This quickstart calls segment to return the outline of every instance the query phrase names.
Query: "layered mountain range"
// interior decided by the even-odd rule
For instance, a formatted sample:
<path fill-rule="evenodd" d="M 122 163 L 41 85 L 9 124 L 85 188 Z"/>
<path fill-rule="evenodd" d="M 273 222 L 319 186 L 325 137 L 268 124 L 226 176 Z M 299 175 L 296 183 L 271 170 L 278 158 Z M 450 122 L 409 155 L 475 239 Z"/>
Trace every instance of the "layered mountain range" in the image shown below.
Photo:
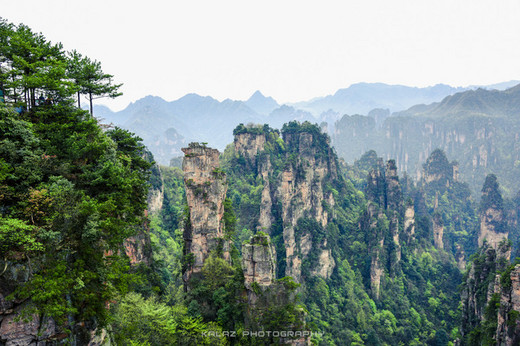
<path fill-rule="evenodd" d="M 309 101 L 281 105 L 271 97 L 266 97 L 258 90 L 246 101 L 225 100 L 221 102 L 208 96 L 204 97 L 196 94 L 189 94 L 177 100 L 168 102 L 158 97 L 147 96 L 131 104 L 122 111 L 114 112 L 103 106 L 96 106 L 95 115 L 104 121 L 133 131 L 142 138 L 159 163 L 168 164 L 171 158 L 181 156 L 180 148 L 192 140 L 202 141 L 222 150 L 232 139 L 230 132 L 240 123 L 266 123 L 275 128 L 279 128 L 285 123 L 292 120 L 318 122 L 327 122 L 329 131 L 334 131 L 334 124 L 345 114 L 369 114 L 380 123 L 393 112 L 403 111 L 417 104 L 427 104 L 440 101 L 445 97 L 461 91 L 473 89 L 476 87 L 456 88 L 440 84 L 432 87 L 420 88 L 374 83 L 359 83 L 338 91 L 334 94 L 313 99 Z M 516 82 L 507 82 L 502 84 L 487 86 L 486 89 L 507 87 Z"/>
<path fill-rule="evenodd" d="M 405 111 L 395 113 L 378 123 L 376 117 L 356 115 L 351 116 L 345 115 L 334 126 L 333 142 L 340 156 L 350 162 L 367 150 L 373 149 L 386 158 L 395 158 L 399 170 L 417 177 L 422 169 L 421 164 L 435 148 L 441 148 L 451 157 L 458 161 L 461 175 L 470 185 L 473 191 L 477 192 L 487 174 L 494 173 L 499 177 L 506 192 L 511 195 L 515 192 L 516 180 L 520 173 L 520 148 L 519 144 L 520 114 L 520 86 L 516 86 L 503 91 L 479 89 L 466 91 L 445 97 L 442 101 L 426 105 L 416 105 Z"/>

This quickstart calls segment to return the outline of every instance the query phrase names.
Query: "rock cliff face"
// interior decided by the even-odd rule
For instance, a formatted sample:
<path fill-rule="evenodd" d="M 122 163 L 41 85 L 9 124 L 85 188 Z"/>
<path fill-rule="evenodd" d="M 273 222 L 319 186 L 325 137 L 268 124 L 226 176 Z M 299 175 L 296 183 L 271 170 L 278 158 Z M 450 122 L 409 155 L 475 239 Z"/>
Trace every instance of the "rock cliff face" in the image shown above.
<path fill-rule="evenodd" d="M 369 202 L 366 215 L 366 224 L 361 226 L 362 228 L 367 230 L 370 235 L 369 248 L 369 254 L 371 258 L 370 271 L 370 286 L 372 294 L 375 299 L 378 299 L 380 295 L 380 287 L 381 279 L 384 273 L 384 264 L 383 255 L 385 240 L 385 233 L 380 222 L 384 217 L 384 213 L 374 204 Z"/>
<path fill-rule="evenodd" d="M 329 153 L 325 156 L 319 156 L 318 149 L 315 144 L 316 140 L 311 133 L 303 132 L 301 133 L 284 133 L 284 141 L 289 148 L 293 148 L 300 154 L 297 159 L 296 167 L 292 166 L 282 172 L 280 185 L 275 195 L 277 200 L 281 201 L 282 207 L 282 215 L 284 227 L 283 235 L 286 252 L 286 276 L 292 276 L 297 282 L 301 279 L 302 244 L 297 244 L 295 239 L 294 228 L 298 220 L 305 215 L 317 221 L 324 229 L 327 225 L 329 212 L 323 207 L 323 200 L 333 207 L 335 202 L 331 192 L 324 192 L 322 183 L 327 175 L 333 179 L 337 177 L 337 169 L 332 151 L 329 146 Z M 326 274 L 332 272 L 327 268 L 335 265 L 330 262 L 330 258 L 327 254 L 328 250 L 324 247 L 321 252 L 326 254 L 319 256 L 325 261 L 319 263 L 320 268 L 315 272 Z M 323 248 L 326 244 L 312 244 Z M 301 238 L 305 239 L 310 234 L 303 234 Z"/>
<path fill-rule="evenodd" d="M 303 131 L 289 131 L 283 132 L 283 140 L 286 159 L 293 159 L 274 176 L 273 171 L 273 164 L 265 149 L 267 141 L 265 133 L 250 132 L 236 134 L 234 144 L 235 153 L 246 161 L 247 167 L 252 168 L 254 172 L 262 182 L 263 186 L 261 197 L 258 224 L 258 229 L 269 233 L 274 220 L 275 206 L 281 206 L 279 216 L 283 225 L 283 235 L 286 267 L 283 274 L 293 277 L 299 283 L 301 279 L 301 268 L 302 262 L 307 256 L 311 248 L 319 250 L 317 267 L 311 269 L 311 273 L 327 278 L 331 275 L 335 262 L 325 240 L 317 244 L 310 233 L 295 236 L 295 226 L 302 217 L 316 220 L 323 229 L 327 226 L 331 211 L 335 204 L 335 200 L 331 191 L 325 191 L 324 186 L 326 180 L 338 180 L 336 157 L 329 145 L 328 140 L 323 144 L 323 138 L 329 138 L 322 134 Z"/>
<path fill-rule="evenodd" d="M 187 202 L 189 209 L 189 221 L 185 227 L 184 235 L 186 256 L 192 256 L 192 262 L 190 267 L 184 274 L 184 279 L 187 283 L 192 274 L 200 272 L 204 263 L 211 251 L 215 250 L 222 243 L 224 256 L 229 258 L 228 245 L 224 238 L 224 226 L 223 222 L 224 208 L 224 201 L 227 189 L 225 173 L 219 169 L 219 150 L 208 148 L 197 143 L 191 143 L 189 147 L 182 149 L 185 155 L 183 162 L 184 179 L 186 191 Z"/>
<path fill-rule="evenodd" d="M 260 286 L 270 286 L 274 281 L 276 276 L 275 269 L 275 262 L 274 249 L 272 246 L 269 235 L 263 234 L 258 234 L 250 238 L 250 243 L 245 243 L 242 247 L 242 265 L 244 273 L 244 279 L 247 290 L 251 290 L 251 286 L 254 282 Z"/>
<path fill-rule="evenodd" d="M 50 338 L 64 339 L 64 336 L 58 337 L 59 332 L 52 319 L 41 318 L 36 314 L 29 316 L 30 320 L 26 322 L 21 318 L 23 309 L 28 307 L 29 302 L 7 300 L 6 297 L 14 291 L 17 286 L 26 282 L 30 271 L 27 263 L 19 262 L 21 263 L 10 263 L 1 277 L 0 284 L 0 344 L 12 346 L 19 345 L 45 345 Z"/>
<path fill-rule="evenodd" d="M 508 238 L 508 232 L 502 232 L 497 229 L 497 224 L 500 224 L 504 222 L 504 216 L 502 211 L 491 207 L 482 212 L 480 216 L 480 230 L 478 240 L 478 245 L 481 247 L 486 240 L 491 247 L 497 248 L 501 241 Z"/>
<path fill-rule="evenodd" d="M 444 249 L 443 237 L 444 231 L 444 227 L 441 215 L 436 213 L 433 217 L 433 228 L 434 244 L 436 248 L 440 249 Z"/>
<path fill-rule="evenodd" d="M 470 332 L 476 328 L 483 319 L 485 308 L 490 297 L 490 293 L 495 292 L 496 260 L 496 250 L 488 246 L 481 249 L 478 255 L 478 260 L 472 264 L 463 283 L 461 294 L 462 304 L 462 317 L 461 334 L 464 339 Z"/>
<path fill-rule="evenodd" d="M 262 232 L 260 232 L 250 238 L 249 242 L 242 245 L 242 265 L 244 276 L 244 281 L 247 297 L 246 325 L 250 328 L 254 329 L 258 329 L 257 321 L 261 321 L 266 313 L 274 306 L 280 307 L 294 301 L 295 297 L 295 292 L 288 291 L 283 283 L 276 280 L 276 272 L 274 248 L 268 235 Z M 310 339 L 305 338 L 281 340 L 282 344 L 299 345 L 310 345 Z M 303 323 L 305 317 L 303 311 L 297 315 L 297 320 L 293 323 L 298 324 Z"/>
<path fill-rule="evenodd" d="M 385 159 L 394 158 L 399 171 L 404 172 L 419 179 L 422 169 L 421 165 L 436 148 L 440 148 L 460 163 L 453 171 L 455 178 L 460 173 L 461 179 L 469 183 L 473 192 L 479 191 L 480 183 L 489 172 L 501 172 L 500 179 L 508 189 L 516 189 L 514 175 L 518 176 L 519 168 L 514 166 L 514 162 L 520 159 L 520 147 L 517 140 L 519 123 L 518 118 L 499 118 L 495 116 L 486 117 L 481 114 L 453 117 L 408 116 L 404 113 L 403 116 L 392 116 L 387 118 L 379 129 L 370 117 L 359 116 L 356 122 L 336 121 L 334 132 L 333 142 L 340 156 L 350 163 L 354 162 L 361 154 L 369 150 L 374 150 Z M 431 175 L 428 179 L 436 178 Z"/>
<path fill-rule="evenodd" d="M 509 276 L 512 284 L 504 288 L 501 273 L 508 268 L 509 261 L 505 256 L 506 253 L 510 253 L 510 245 L 506 243 L 501 243 L 496 250 L 488 244 L 485 244 L 474 257 L 472 262 L 462 284 L 461 296 L 462 300 L 462 317 L 461 334 L 463 339 L 467 339 L 469 333 L 480 327 L 485 320 L 485 312 L 489 304 L 495 304 L 492 299 L 494 295 L 500 295 L 500 308 L 498 312 L 498 321 L 497 336 L 500 332 L 503 338 L 505 338 L 505 331 L 510 334 L 511 330 L 506 327 L 503 322 L 511 316 L 506 316 L 514 306 L 518 307 L 516 299 L 516 295 L 520 286 L 514 283 L 517 278 L 517 274 L 514 269 Z"/>
<path fill-rule="evenodd" d="M 382 160 L 379 160 L 376 167 L 368 173 L 366 193 L 369 203 L 360 227 L 365 230 L 368 238 L 369 254 L 371 258 L 370 273 L 371 291 L 374 298 L 378 299 L 380 295 L 380 289 L 381 279 L 386 270 L 391 274 L 401 260 L 401 242 L 405 241 L 409 242 L 413 237 L 415 230 L 414 211 L 413 206 L 405 208 L 395 162 L 390 159 L 384 167 Z"/>
<path fill-rule="evenodd" d="M 482 246 L 485 240 L 493 249 L 498 249 L 500 243 L 508 238 L 509 234 L 508 226 L 505 218 L 502 198 L 496 176 L 491 174 L 487 176 L 482 189 L 482 194 L 479 219 L 480 217 L 480 230 L 478 240 L 478 245 Z M 508 260 L 510 257 L 510 253 L 506 254 Z"/>
<path fill-rule="evenodd" d="M 264 150 L 264 146 L 266 143 L 266 139 L 265 134 L 247 133 L 237 134 L 234 139 L 234 144 L 235 152 L 239 153 L 248 160 L 254 165 L 256 164 L 256 158 L 257 154 Z"/>
<path fill-rule="evenodd" d="M 500 292 L 500 307 L 498 313 L 496 339 L 498 345 L 511 346 L 520 344 L 520 264 L 515 266 L 513 270 L 506 274 L 505 282 L 502 284 Z"/>
<path fill-rule="evenodd" d="M 254 311 L 258 309 L 257 304 L 260 295 L 270 288 L 274 283 L 276 276 L 274 249 L 268 235 L 260 233 L 250 238 L 249 243 L 245 243 L 242 247 L 242 266 L 244 274 L 244 283 L 247 291 L 249 319 L 252 319 Z"/>
<path fill-rule="evenodd" d="M 404 233 L 407 237 L 407 241 L 409 242 L 414 239 L 415 235 L 415 214 L 414 205 L 412 204 L 407 206 L 406 207 L 404 217 Z"/>

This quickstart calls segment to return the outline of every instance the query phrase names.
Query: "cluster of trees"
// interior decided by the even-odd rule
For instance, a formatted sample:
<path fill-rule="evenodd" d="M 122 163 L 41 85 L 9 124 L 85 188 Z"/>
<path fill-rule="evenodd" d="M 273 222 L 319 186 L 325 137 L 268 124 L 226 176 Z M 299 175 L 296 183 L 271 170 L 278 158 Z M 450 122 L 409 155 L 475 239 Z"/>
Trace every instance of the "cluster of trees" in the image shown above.
<path fill-rule="evenodd" d="M 5 267 L 2 278 L 12 287 L 11 298 L 20 301 L 31 299 L 31 308 L 72 330 L 80 320 L 90 327 L 103 326 L 108 322 L 107 303 L 128 290 L 129 285 L 135 278 L 129 271 L 129 260 L 124 251 L 124 241 L 140 232 L 145 222 L 144 213 L 148 188 L 147 182 L 150 163 L 143 159 L 143 147 L 137 138 L 127 131 L 118 128 L 103 132 L 95 120 L 85 112 L 66 103 L 43 107 L 34 107 L 20 115 L 11 108 L 0 104 L 0 244 L 0 256 Z M 19 265 L 25 266 L 26 278 L 21 283 L 11 269 Z"/>
<path fill-rule="evenodd" d="M 69 100 L 76 96 L 79 109 L 81 105 L 81 96 L 86 96 L 90 107 L 90 113 L 93 114 L 93 100 L 102 97 L 117 97 L 121 95 L 119 89 L 122 84 L 114 84 L 112 75 L 103 72 L 100 62 L 84 56 L 76 51 L 65 52 L 61 43 L 54 44 L 50 42 L 40 33 L 35 33 L 28 27 L 22 24 L 14 25 L 0 18 L 0 94 L 3 102 L 11 103 L 21 110 L 27 110 L 37 106 Z"/>

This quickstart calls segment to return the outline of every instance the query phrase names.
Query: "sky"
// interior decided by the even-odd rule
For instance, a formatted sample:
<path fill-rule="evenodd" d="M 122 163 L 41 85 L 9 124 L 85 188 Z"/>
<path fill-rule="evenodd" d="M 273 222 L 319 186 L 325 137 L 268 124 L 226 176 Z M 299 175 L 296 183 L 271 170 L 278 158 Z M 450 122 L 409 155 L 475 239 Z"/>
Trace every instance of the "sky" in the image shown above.
<path fill-rule="evenodd" d="M 520 1 L 516 0 L 378 0 L 309 1 L 305 0 L 224 0 L 148 1 L 98 0 L 81 1 L 61 0 L 0 0 L 0 16 L 15 24 L 24 23 L 53 42 L 62 42 L 66 51 L 75 49 L 84 55 L 101 62 L 104 72 L 114 75 L 116 83 L 123 83 L 123 96 L 113 100 L 98 101 L 116 111 L 147 95 L 159 96 L 169 102 L 192 92 L 218 99 L 247 100 L 257 89 L 281 103 L 302 101 L 329 94 L 358 82 L 377 82 L 422 87 L 443 83 L 455 86 L 482 85 L 520 79 Z"/>

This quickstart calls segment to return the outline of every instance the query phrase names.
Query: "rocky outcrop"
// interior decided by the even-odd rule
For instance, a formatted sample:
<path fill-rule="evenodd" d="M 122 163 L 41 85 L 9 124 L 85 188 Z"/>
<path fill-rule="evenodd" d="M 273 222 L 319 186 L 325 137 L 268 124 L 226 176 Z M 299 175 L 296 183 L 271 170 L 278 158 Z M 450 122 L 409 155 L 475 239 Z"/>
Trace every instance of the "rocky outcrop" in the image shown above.
<path fill-rule="evenodd" d="M 434 244 L 437 249 L 444 249 L 443 237 L 444 233 L 444 227 L 442 219 L 442 216 L 439 214 L 434 214 L 433 219 L 433 230 Z"/>
<path fill-rule="evenodd" d="M 375 299 L 379 299 L 381 279 L 386 270 L 391 276 L 395 273 L 401 260 L 401 255 L 402 242 L 409 242 L 414 238 L 415 230 L 415 211 L 412 203 L 405 208 L 395 160 L 389 160 L 385 166 L 380 158 L 376 166 L 369 173 L 367 179 L 366 196 L 369 201 L 361 227 L 365 230 L 368 238 L 368 251 L 371 258 L 370 271 L 370 283 L 372 295 Z"/>
<path fill-rule="evenodd" d="M 281 173 L 279 186 L 275 194 L 276 199 L 282 203 L 282 217 L 284 226 L 283 235 L 286 254 L 286 276 L 291 276 L 299 283 L 301 276 L 301 263 L 304 256 L 298 249 L 303 247 L 295 241 L 294 227 L 299 219 L 305 216 L 316 220 L 324 229 L 327 225 L 330 211 L 324 207 L 325 203 L 331 208 L 334 206 L 335 202 L 331 191 L 325 191 L 322 186 L 326 178 L 333 180 L 338 178 L 337 166 L 335 156 L 330 147 L 327 139 L 327 143 L 319 143 L 320 136 L 325 135 L 306 132 L 283 132 L 284 140 L 286 146 L 299 154 L 295 162 Z M 327 248 L 323 248 L 326 254 L 321 253 L 318 268 L 313 268 L 314 272 L 328 278 L 331 272 L 330 267 L 335 265 L 330 259 Z M 303 234 L 300 239 L 304 239 L 309 234 Z M 313 244 L 313 246 L 326 246 L 323 244 Z"/>
<path fill-rule="evenodd" d="M 0 343 L 5 344 L 6 346 L 29 345 L 41 345 L 50 344 L 57 339 L 63 339 L 64 335 L 57 335 L 57 329 L 53 319 L 41 318 L 36 314 L 29 316 L 29 320 L 24 320 L 22 317 L 22 307 L 20 307 L 11 313 L 4 316 L 0 315 Z M 3 299 L 0 295 L 0 304 Z"/>
<path fill-rule="evenodd" d="M 478 240 L 478 245 L 482 246 L 485 240 L 492 248 L 497 248 L 498 246 L 503 240 L 508 238 L 508 233 L 497 230 L 497 224 L 500 224 L 504 222 L 503 212 L 494 208 L 489 208 L 480 213 L 480 230 Z"/>
<path fill-rule="evenodd" d="M 248 243 L 243 244 L 242 249 L 242 265 L 244 276 L 244 282 L 248 301 L 246 313 L 246 326 L 255 330 L 261 326 L 257 323 L 261 321 L 265 322 L 265 315 L 269 310 L 286 306 L 289 303 L 294 303 L 296 299 L 296 293 L 293 289 L 289 289 L 283 281 L 276 280 L 276 273 L 274 248 L 268 235 L 261 231 L 250 238 Z M 277 340 L 279 343 L 293 345 L 309 345 L 310 340 L 306 337 L 296 339 L 285 339 Z M 286 326 L 289 330 L 293 327 L 304 325 L 305 312 L 301 311 L 297 311 L 293 325 Z"/>
<path fill-rule="evenodd" d="M 480 209 L 480 229 L 478 239 L 478 245 L 481 246 L 486 242 L 493 248 L 497 250 L 502 242 L 508 238 L 508 228 L 504 213 L 502 196 L 501 196 L 496 176 L 492 174 L 487 176 L 482 189 L 482 195 Z M 510 257 L 510 253 L 506 255 L 508 260 Z"/>
<path fill-rule="evenodd" d="M 243 132 L 245 133 L 236 134 L 234 138 L 234 144 L 235 152 L 242 156 L 246 159 L 250 161 L 253 167 L 256 163 L 256 158 L 257 154 L 264 150 L 264 147 L 266 143 L 266 138 L 265 134 L 261 133 L 247 132 Z"/>
<path fill-rule="evenodd" d="M 505 259 L 504 254 L 510 252 L 510 245 L 502 243 L 496 250 L 486 243 L 473 258 L 472 262 L 462 284 L 461 294 L 462 304 L 462 315 L 461 334 L 465 339 L 471 331 L 479 327 L 484 319 L 484 315 L 487 306 L 493 296 L 501 292 L 505 294 L 501 285 L 502 282 L 500 273 L 506 269 L 509 262 Z"/>
<path fill-rule="evenodd" d="M 151 243 L 150 239 L 148 225 L 142 230 L 140 231 L 138 235 L 129 238 L 125 240 L 123 244 L 124 246 L 126 255 L 129 257 L 130 263 L 133 266 L 137 265 L 141 263 L 149 265 L 152 257 Z"/>
<path fill-rule="evenodd" d="M 335 266 L 335 261 L 333 257 L 330 249 L 322 249 L 318 257 L 318 266 L 311 271 L 311 274 L 314 275 L 319 276 L 323 278 L 330 278 L 330 277 Z M 326 242 L 322 247 L 327 247 Z"/>
<path fill-rule="evenodd" d="M 273 198 L 271 195 L 271 191 L 270 174 L 272 170 L 271 163 L 268 157 L 264 157 L 258 164 L 258 169 L 259 175 L 262 179 L 263 185 L 264 186 L 262 192 L 261 197 L 260 214 L 258 222 L 258 229 L 264 231 L 268 232 L 272 225 L 272 218 Z"/>
<path fill-rule="evenodd" d="M 317 251 L 318 262 L 315 268 L 310 268 L 310 274 L 329 278 L 336 264 L 326 241 L 315 242 L 310 233 L 295 235 L 295 226 L 300 218 L 314 219 L 322 228 L 326 228 L 335 203 L 331 189 L 324 189 L 326 181 L 333 182 L 338 180 L 337 159 L 329 143 L 328 136 L 320 132 L 317 127 L 307 131 L 302 129 L 302 125 L 294 123 L 291 129 L 283 130 L 283 140 L 278 137 L 279 133 L 267 127 L 247 126 L 239 125 L 235 131 L 234 151 L 245 167 L 252 170 L 263 184 L 257 229 L 270 234 L 275 216 L 281 220 L 284 244 L 285 256 L 285 272 L 280 274 L 294 278 L 297 282 L 301 281 L 301 266 L 311 248 Z M 274 147 L 280 148 L 276 155 L 284 156 L 284 167 L 278 166 L 276 176 L 273 172 L 272 151 Z"/>
<path fill-rule="evenodd" d="M 408 242 L 409 242 L 414 239 L 415 235 L 415 212 L 413 203 L 411 204 L 406 206 L 404 217 L 404 233 L 406 237 Z"/>
<path fill-rule="evenodd" d="M 220 243 L 222 245 L 224 257 L 229 258 L 228 245 L 224 238 L 224 226 L 223 222 L 224 208 L 224 201 L 227 189 L 225 173 L 219 169 L 219 151 L 196 143 L 191 143 L 188 148 L 183 148 L 184 155 L 183 168 L 187 202 L 189 209 L 189 222 L 185 225 L 184 236 L 185 246 L 184 251 L 186 256 L 191 257 L 189 267 L 184 274 L 184 279 L 187 283 L 192 274 L 200 272 L 211 251 L 215 250 Z"/>
<path fill-rule="evenodd" d="M 244 281 L 247 289 L 250 290 L 254 282 L 260 286 L 268 286 L 272 285 L 275 279 L 275 262 L 274 249 L 271 243 L 270 238 L 266 233 L 257 233 L 255 236 L 251 237 L 250 241 L 242 246 L 242 265 L 244 273 Z"/>
<path fill-rule="evenodd" d="M 394 160 L 389 160 L 386 165 L 385 170 L 385 187 L 386 191 L 385 198 L 386 202 L 385 207 L 392 210 L 399 211 L 403 203 L 402 196 L 401 188 L 399 183 L 399 179 L 397 171 L 397 167 Z"/>
<path fill-rule="evenodd" d="M 64 339 L 67 335 L 55 325 L 54 320 L 48 318 L 42 317 L 38 314 L 29 314 L 27 317 L 28 308 L 30 308 L 30 301 L 9 300 L 7 297 L 15 291 L 16 287 L 27 282 L 31 271 L 30 267 L 26 261 L 14 261 L 9 263 L 5 270 L 0 276 L 0 345 L 12 346 L 21 345 L 44 345 L 53 340 L 59 340 Z"/>
<path fill-rule="evenodd" d="M 163 205 L 164 195 L 162 188 L 162 183 L 160 189 L 151 189 L 148 196 L 148 203 L 147 201 L 148 210 L 149 214 L 155 214 L 160 211 Z"/>
<path fill-rule="evenodd" d="M 470 267 L 462 287 L 461 293 L 462 305 L 462 320 L 461 333 L 464 338 L 467 335 L 478 326 L 483 317 L 484 313 L 489 297 L 488 292 L 494 290 L 495 285 L 496 263 L 496 251 L 490 247 L 483 247 L 478 254 L 478 260 L 479 264 L 477 270 L 475 262 Z"/>
<path fill-rule="evenodd" d="M 381 250 L 377 248 L 372 256 L 371 261 L 370 273 L 371 289 L 372 294 L 375 299 L 379 299 L 380 295 L 380 289 L 381 279 L 384 273 L 384 267 L 381 261 L 380 256 Z M 382 239 L 379 246 L 383 246 L 383 241 Z"/>
<path fill-rule="evenodd" d="M 385 237 L 384 230 L 381 226 L 381 221 L 385 217 L 382 211 L 374 202 L 368 202 L 367 209 L 364 220 L 362 222 L 361 227 L 366 230 L 369 235 L 369 255 L 371 259 L 370 272 L 370 286 L 372 295 L 375 299 L 379 299 L 380 295 L 380 287 L 381 279 L 384 273 L 384 261 L 383 257 L 384 251 Z"/>
<path fill-rule="evenodd" d="M 253 315 L 265 307 L 257 305 L 259 297 L 267 292 L 275 282 L 276 274 L 274 249 L 271 243 L 270 238 L 266 233 L 258 233 L 250 238 L 250 242 L 242 245 L 242 265 L 244 276 L 244 282 L 247 294 L 248 304 L 248 314 L 246 322 L 252 324 Z"/>
<path fill-rule="evenodd" d="M 505 273 L 502 282 L 500 294 L 500 307 L 498 312 L 496 337 L 497 345 L 509 346 L 518 345 L 520 344 L 520 264 L 514 267 L 511 271 Z"/>
<path fill-rule="evenodd" d="M 466 268 L 466 264 L 465 253 L 464 249 L 458 244 L 456 245 L 455 260 L 456 260 L 458 269 L 462 272 L 464 272 Z"/>

